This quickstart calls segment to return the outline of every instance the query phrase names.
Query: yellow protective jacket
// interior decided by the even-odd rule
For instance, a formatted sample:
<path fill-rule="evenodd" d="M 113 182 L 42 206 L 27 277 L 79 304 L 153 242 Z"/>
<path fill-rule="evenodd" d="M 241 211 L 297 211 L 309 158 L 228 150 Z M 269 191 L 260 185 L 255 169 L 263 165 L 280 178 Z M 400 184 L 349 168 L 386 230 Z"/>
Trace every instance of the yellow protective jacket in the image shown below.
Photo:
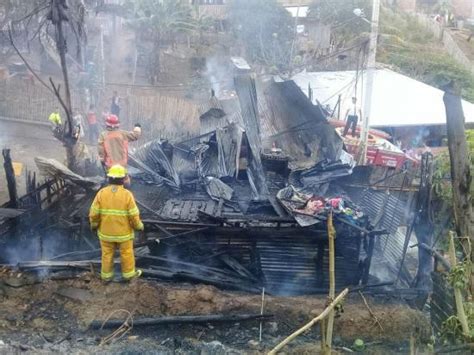
<path fill-rule="evenodd" d="M 62 121 L 59 113 L 54 112 L 50 114 L 49 119 L 50 122 L 56 125 L 61 125 L 62 123 Z"/>
<path fill-rule="evenodd" d="M 89 218 L 92 229 L 98 229 L 98 235 L 100 240 L 110 242 L 122 242 L 134 239 L 134 230 L 143 230 L 144 226 L 140 218 L 139 212 L 132 193 L 121 185 L 110 185 L 101 189 L 97 194 L 91 206 L 89 214 Z"/>

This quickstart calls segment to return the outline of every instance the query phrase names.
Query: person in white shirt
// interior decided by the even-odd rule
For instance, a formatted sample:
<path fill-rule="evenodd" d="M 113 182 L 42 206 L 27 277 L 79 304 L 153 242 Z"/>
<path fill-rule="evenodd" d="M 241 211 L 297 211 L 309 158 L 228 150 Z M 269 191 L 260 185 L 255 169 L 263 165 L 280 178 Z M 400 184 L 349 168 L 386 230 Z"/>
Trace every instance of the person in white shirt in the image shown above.
<path fill-rule="evenodd" d="M 350 128 L 352 131 L 351 133 L 353 138 L 356 136 L 356 131 L 357 125 L 359 121 L 359 117 L 360 118 L 362 122 L 362 114 L 361 110 L 357 105 L 357 99 L 356 97 L 352 97 L 352 107 L 348 109 L 345 116 L 346 124 L 343 133 L 343 137 L 345 137 Z"/>

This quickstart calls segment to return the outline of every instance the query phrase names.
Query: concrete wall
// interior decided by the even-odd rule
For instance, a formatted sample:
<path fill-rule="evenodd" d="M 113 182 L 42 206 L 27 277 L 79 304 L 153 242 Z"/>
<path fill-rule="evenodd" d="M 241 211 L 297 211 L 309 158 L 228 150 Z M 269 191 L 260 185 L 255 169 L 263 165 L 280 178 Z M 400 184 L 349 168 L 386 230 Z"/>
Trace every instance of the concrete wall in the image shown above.
<path fill-rule="evenodd" d="M 449 54 L 451 56 L 459 63 L 469 70 L 474 74 L 474 65 L 459 47 L 449 32 L 444 29 L 443 26 L 436 22 L 432 19 L 425 15 L 421 14 L 416 14 L 416 16 L 420 24 L 421 24 L 432 32 L 434 36 L 442 42 L 444 47 Z"/>

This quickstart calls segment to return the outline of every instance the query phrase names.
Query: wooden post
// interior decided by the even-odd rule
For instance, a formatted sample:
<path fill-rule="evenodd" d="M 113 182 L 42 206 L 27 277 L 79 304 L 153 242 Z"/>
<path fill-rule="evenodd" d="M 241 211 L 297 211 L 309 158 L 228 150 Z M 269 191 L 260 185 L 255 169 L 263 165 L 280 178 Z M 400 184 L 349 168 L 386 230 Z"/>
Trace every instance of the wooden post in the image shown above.
<path fill-rule="evenodd" d="M 332 211 L 330 211 L 327 222 L 328 238 L 329 260 L 329 302 L 333 302 L 335 295 L 335 245 L 334 241 L 336 236 L 336 232 L 333 223 L 333 215 Z M 326 348 L 324 349 L 324 353 L 329 354 L 331 353 L 332 341 L 333 330 L 334 322 L 334 308 L 329 313 L 327 325 L 326 340 Z"/>
<path fill-rule="evenodd" d="M 327 332 L 326 334 L 327 328 L 327 321 L 326 319 L 322 319 L 320 322 L 321 343 L 321 353 L 323 353 L 324 355 L 325 350 L 327 347 Z"/>
<path fill-rule="evenodd" d="M 362 285 L 367 285 L 368 283 L 371 264 L 371 262 L 373 255 L 375 244 L 375 236 L 369 233 L 368 237 L 369 241 L 368 248 L 367 257 L 365 265 L 364 273 L 363 274 L 361 280 Z"/>
<path fill-rule="evenodd" d="M 472 203 L 470 194 L 471 180 L 469 153 L 465 135 L 465 122 L 461 99 L 459 93 L 459 89 L 452 82 L 445 87 L 445 92 L 443 99 L 445 105 L 447 121 L 447 131 L 449 152 L 451 165 L 451 175 L 453 191 L 453 207 L 456 227 L 456 231 L 463 249 L 464 256 L 473 263 L 474 259 L 472 251 L 472 244 L 474 241 L 474 231 L 472 225 L 473 221 L 472 216 Z M 474 275 L 471 271 L 469 286 L 471 299 L 474 292 Z"/>
<path fill-rule="evenodd" d="M 430 153 L 425 153 L 422 155 L 420 184 L 416 206 L 417 214 L 414 221 L 413 226 L 419 246 L 421 244 L 432 245 L 432 242 L 434 230 L 433 215 L 431 207 L 432 200 L 433 155 Z M 413 285 L 417 289 L 425 291 L 417 299 L 420 308 L 422 308 L 428 296 L 429 291 L 432 287 L 432 282 L 431 275 L 434 265 L 432 256 L 430 252 L 423 248 L 418 247 L 418 268 Z"/>
<path fill-rule="evenodd" d="M 14 171 L 10 154 L 10 149 L 2 149 L 2 153 L 4 160 L 4 167 L 7 183 L 9 195 L 10 200 L 9 205 L 10 208 L 18 208 L 18 198 L 16 182 Z"/>

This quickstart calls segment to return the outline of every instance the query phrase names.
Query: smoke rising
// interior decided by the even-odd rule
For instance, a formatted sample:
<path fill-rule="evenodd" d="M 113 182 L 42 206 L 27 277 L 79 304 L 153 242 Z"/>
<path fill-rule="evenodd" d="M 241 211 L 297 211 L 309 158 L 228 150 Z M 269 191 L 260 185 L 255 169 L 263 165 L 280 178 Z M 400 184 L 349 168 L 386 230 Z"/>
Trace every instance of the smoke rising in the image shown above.
<path fill-rule="evenodd" d="M 225 95 L 226 91 L 231 90 L 233 85 L 232 74 L 232 70 L 229 63 L 225 63 L 224 59 L 217 57 L 212 57 L 206 60 L 206 70 L 204 74 L 210 84 L 212 89 L 214 92 L 216 97 L 220 98 Z"/>
<path fill-rule="evenodd" d="M 13 235 L 8 236 L 8 239 L 1 254 L 0 259 L 2 263 L 15 264 L 27 261 L 34 261 L 47 260 L 62 253 L 70 251 L 73 249 L 75 243 L 71 243 L 69 235 L 63 234 L 59 232 L 50 232 L 46 234 L 26 233 L 18 237 Z"/>

